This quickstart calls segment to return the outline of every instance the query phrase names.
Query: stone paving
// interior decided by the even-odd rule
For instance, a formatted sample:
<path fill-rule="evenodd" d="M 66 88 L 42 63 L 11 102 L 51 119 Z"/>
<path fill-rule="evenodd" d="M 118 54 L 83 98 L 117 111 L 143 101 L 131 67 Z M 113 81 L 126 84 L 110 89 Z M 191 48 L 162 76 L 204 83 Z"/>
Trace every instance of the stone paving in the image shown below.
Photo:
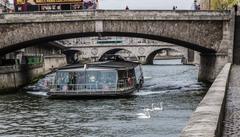
<path fill-rule="evenodd" d="M 240 137 L 240 65 L 233 65 L 232 68 L 229 81 L 229 87 L 227 91 L 226 98 L 225 117 L 223 123 L 223 133 L 222 137 Z"/>

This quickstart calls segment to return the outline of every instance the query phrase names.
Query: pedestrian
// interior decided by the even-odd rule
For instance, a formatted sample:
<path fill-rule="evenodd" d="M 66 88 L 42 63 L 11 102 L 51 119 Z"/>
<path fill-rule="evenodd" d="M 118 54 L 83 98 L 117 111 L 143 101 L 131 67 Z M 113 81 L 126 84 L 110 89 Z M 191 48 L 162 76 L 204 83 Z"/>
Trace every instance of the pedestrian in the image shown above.
<path fill-rule="evenodd" d="M 176 10 L 176 8 L 177 7 L 173 6 L 173 10 Z"/>
<path fill-rule="evenodd" d="M 126 6 L 126 10 L 129 10 L 129 8 L 130 7 Z"/>
<path fill-rule="evenodd" d="M 238 11 L 238 5 L 236 4 L 233 6 L 236 12 Z"/>
<path fill-rule="evenodd" d="M 197 8 L 197 10 L 200 10 L 200 5 L 198 5 Z"/>

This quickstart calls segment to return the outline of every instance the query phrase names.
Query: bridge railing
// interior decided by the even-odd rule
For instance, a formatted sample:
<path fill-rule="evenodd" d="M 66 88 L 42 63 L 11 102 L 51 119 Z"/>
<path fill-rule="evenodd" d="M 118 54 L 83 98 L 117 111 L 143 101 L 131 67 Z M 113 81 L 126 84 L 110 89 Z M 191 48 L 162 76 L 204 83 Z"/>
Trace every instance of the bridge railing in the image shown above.
<path fill-rule="evenodd" d="M 231 18 L 231 12 L 229 11 L 202 11 L 180 10 L 172 11 L 168 10 L 169 11 L 163 10 L 128 10 L 130 11 L 122 10 L 86 10 L 82 11 L 58 11 L 36 12 L 31 12 L 11 13 L 9 14 L 5 13 L 1 14 L 0 19 L 0 23 L 5 23 L 28 22 L 48 22 L 55 21 L 53 22 L 68 21 L 75 21 L 80 20 L 78 21 L 91 20 L 177 20 L 230 20 Z"/>

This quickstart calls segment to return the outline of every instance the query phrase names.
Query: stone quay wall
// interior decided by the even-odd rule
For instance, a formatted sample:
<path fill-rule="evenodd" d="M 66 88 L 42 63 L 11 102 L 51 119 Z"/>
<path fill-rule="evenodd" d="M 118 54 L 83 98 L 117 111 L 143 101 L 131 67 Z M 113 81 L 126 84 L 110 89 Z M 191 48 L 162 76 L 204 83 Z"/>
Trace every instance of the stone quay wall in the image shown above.
<path fill-rule="evenodd" d="M 223 110 L 224 112 L 225 97 L 228 84 L 229 75 L 231 67 L 231 63 L 227 63 L 223 68 L 219 74 L 203 99 L 198 106 L 195 111 L 192 115 L 189 121 L 186 126 L 182 131 L 180 137 L 194 137 L 198 136 L 205 137 L 217 137 L 221 136 L 222 121 L 224 116 L 222 115 L 224 115 Z"/>
<path fill-rule="evenodd" d="M 58 55 L 56 56 L 47 56 L 44 58 L 44 62 L 43 64 L 31 65 L 22 65 L 8 66 L 4 66 L 0 67 L 0 80 L 1 78 L 0 85 L 0 94 L 3 94 L 12 92 L 16 92 L 16 89 L 27 84 L 36 78 L 40 76 L 48 73 L 55 68 L 57 68 L 66 65 L 66 59 L 64 55 Z"/>

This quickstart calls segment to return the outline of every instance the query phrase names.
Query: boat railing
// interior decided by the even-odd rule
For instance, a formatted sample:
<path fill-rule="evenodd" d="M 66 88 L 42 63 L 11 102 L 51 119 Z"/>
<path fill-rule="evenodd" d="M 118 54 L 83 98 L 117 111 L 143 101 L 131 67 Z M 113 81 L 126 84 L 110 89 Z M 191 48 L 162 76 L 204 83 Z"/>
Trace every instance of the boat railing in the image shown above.
<path fill-rule="evenodd" d="M 126 80 L 125 80 L 117 83 L 97 83 L 79 84 L 54 84 L 50 86 L 51 92 L 61 92 L 59 91 L 66 92 L 70 91 L 75 92 L 92 92 L 109 91 L 122 91 L 127 90 L 135 87 L 133 83 L 130 83 Z"/>

